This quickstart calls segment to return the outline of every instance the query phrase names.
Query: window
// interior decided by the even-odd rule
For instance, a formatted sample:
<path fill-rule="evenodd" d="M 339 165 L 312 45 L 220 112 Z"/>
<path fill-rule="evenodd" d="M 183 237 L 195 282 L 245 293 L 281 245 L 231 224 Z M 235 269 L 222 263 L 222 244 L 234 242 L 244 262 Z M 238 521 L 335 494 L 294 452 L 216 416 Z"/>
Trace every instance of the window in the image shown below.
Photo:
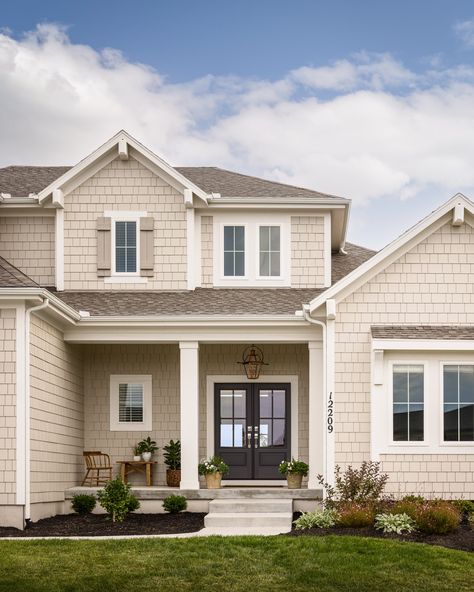
<path fill-rule="evenodd" d="M 115 273 L 137 273 L 137 221 L 115 221 Z"/>
<path fill-rule="evenodd" d="M 260 276 L 280 276 L 280 226 L 259 226 L 259 270 Z"/>
<path fill-rule="evenodd" d="M 150 431 L 152 428 L 152 421 L 151 408 L 152 404 L 151 391 L 152 380 L 150 375 L 112 375 L 110 378 L 110 431 Z"/>
<path fill-rule="evenodd" d="M 424 369 L 422 365 L 393 365 L 393 441 L 424 441 Z"/>
<path fill-rule="evenodd" d="M 245 226 L 224 226 L 224 276 L 229 277 L 240 277 L 245 276 Z"/>
<path fill-rule="evenodd" d="M 444 441 L 474 441 L 474 365 L 444 365 L 443 370 L 443 400 L 444 422 Z"/>

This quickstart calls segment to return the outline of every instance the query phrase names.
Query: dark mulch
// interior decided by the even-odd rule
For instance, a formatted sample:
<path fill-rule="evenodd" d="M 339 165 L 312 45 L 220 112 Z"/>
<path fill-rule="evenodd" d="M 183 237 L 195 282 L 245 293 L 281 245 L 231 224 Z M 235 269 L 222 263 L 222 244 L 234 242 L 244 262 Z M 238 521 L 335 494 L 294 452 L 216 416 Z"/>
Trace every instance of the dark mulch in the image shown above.
<path fill-rule="evenodd" d="M 83 516 L 74 514 L 57 516 L 44 519 L 34 523 L 30 523 L 24 531 L 18 530 L 14 528 L 0 527 L 0 537 L 21 537 L 80 536 L 130 535 L 167 534 L 184 533 L 198 531 L 204 527 L 204 519 L 205 513 L 195 513 L 185 512 L 177 514 L 129 514 L 123 523 L 113 523 L 103 514 L 90 514 Z"/>
<path fill-rule="evenodd" d="M 325 536 L 330 535 L 371 537 L 396 540 L 429 544 L 465 551 L 474 551 L 474 532 L 467 523 L 463 521 L 459 528 L 454 533 L 443 535 L 431 535 L 420 533 L 414 533 L 402 535 L 392 534 L 385 534 L 373 527 L 355 528 L 344 528 L 340 527 L 326 528 L 316 528 L 304 530 L 296 530 L 293 525 L 292 531 L 282 536 Z M 301 513 L 294 513 L 294 519 L 299 517 Z"/>

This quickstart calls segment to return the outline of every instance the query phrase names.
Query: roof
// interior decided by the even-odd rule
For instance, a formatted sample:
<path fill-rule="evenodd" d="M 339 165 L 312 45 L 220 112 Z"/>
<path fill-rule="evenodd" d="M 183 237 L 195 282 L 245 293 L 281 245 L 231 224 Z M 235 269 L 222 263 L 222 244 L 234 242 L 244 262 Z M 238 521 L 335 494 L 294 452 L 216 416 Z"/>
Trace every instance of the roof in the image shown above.
<path fill-rule="evenodd" d="M 322 290 L 315 289 L 265 288 L 250 289 L 227 288 L 197 288 L 193 291 L 106 291 L 60 292 L 54 294 L 76 311 L 87 311 L 92 316 L 181 316 L 260 315 L 292 315 Z"/>
<path fill-rule="evenodd" d="M 385 326 L 372 326 L 371 331 L 373 339 L 411 339 L 428 340 L 432 339 L 441 340 L 474 340 L 474 326 L 448 325 L 441 325 L 437 326 L 427 325 L 389 325 Z"/>
<path fill-rule="evenodd" d="M 38 284 L 21 271 L 6 260 L 0 256 L 0 286 L 9 288 L 12 287 L 38 287 Z"/>
<path fill-rule="evenodd" d="M 332 268 L 332 282 L 333 284 L 341 279 L 375 255 L 377 252 L 364 247 L 350 243 L 346 243 L 345 248 L 345 253 L 333 253 L 331 262 Z"/>
<path fill-rule="evenodd" d="M 174 167 L 176 171 L 207 193 L 220 193 L 222 197 L 292 198 L 336 198 L 336 196 L 315 191 L 230 171 L 216 167 Z M 14 197 L 25 197 L 32 193 L 39 193 L 72 168 L 67 166 L 9 166 L 0 169 L 0 193 L 10 194 Z"/>

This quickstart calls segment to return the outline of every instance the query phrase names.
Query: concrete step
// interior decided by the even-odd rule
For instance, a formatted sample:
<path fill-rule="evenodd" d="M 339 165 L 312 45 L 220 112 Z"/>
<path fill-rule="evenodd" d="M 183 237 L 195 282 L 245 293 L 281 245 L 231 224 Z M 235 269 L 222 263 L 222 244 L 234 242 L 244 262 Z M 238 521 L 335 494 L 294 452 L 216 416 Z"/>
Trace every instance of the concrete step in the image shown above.
<path fill-rule="evenodd" d="M 216 499 L 209 502 L 209 513 L 244 513 L 248 512 L 255 513 L 292 513 L 293 509 L 293 500 L 289 499 Z"/>
<path fill-rule="evenodd" d="M 270 527 L 207 527 L 194 534 L 196 536 L 200 537 L 213 536 L 273 536 L 288 532 L 291 530 L 291 524 L 290 526 Z"/>
<path fill-rule="evenodd" d="M 290 529 L 292 520 L 292 512 L 240 512 L 232 513 L 217 512 L 215 513 L 211 512 L 205 516 L 204 523 L 206 528 L 211 528 L 222 527 L 226 528 L 253 527 L 276 527 Z"/>

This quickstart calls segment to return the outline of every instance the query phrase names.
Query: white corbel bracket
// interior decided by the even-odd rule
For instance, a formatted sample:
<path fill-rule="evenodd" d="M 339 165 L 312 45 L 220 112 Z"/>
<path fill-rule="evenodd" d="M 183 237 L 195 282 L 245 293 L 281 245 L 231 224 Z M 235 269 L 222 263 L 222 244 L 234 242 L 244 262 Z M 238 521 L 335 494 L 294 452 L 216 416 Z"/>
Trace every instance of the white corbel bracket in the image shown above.
<path fill-rule="evenodd" d="M 128 145 L 125 139 L 124 138 L 120 138 L 118 142 L 118 151 L 119 159 L 122 160 L 128 160 L 129 156 L 128 151 Z"/>
<path fill-rule="evenodd" d="M 461 226 L 464 222 L 464 205 L 460 203 L 457 203 L 453 209 L 452 227 L 453 226 Z"/>
<path fill-rule="evenodd" d="M 336 303 L 334 299 L 330 299 L 326 301 L 326 318 L 329 320 L 335 320 L 336 318 Z"/>
<path fill-rule="evenodd" d="M 193 194 L 191 189 L 184 189 L 184 203 L 186 208 L 193 208 Z"/>
<path fill-rule="evenodd" d="M 373 385 L 383 385 L 383 372 L 384 350 L 373 350 Z"/>
<path fill-rule="evenodd" d="M 64 209 L 64 195 L 62 190 L 60 189 L 54 189 L 52 193 L 52 203 L 53 207 Z"/>

